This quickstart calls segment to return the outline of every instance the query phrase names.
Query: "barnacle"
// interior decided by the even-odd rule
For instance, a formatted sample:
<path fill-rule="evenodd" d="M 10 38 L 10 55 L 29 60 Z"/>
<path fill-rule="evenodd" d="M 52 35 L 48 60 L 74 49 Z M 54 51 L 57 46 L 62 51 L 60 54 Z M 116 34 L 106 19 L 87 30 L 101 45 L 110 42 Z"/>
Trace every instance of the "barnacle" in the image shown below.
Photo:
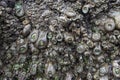
<path fill-rule="evenodd" d="M 82 12 L 86 14 L 87 13 L 88 13 L 90 6 L 88 5 L 84 5 L 82 8 Z"/>
<path fill-rule="evenodd" d="M 113 19 L 109 19 L 107 20 L 106 20 L 105 24 L 105 28 L 107 31 L 111 31 L 115 29 L 115 23 Z"/>
<path fill-rule="evenodd" d="M 120 38 L 120 5 L 119 7 L 120 1 L 118 0 L 0 0 L 0 46 L 0 80 L 119 80 L 120 78 Z"/>
<path fill-rule="evenodd" d="M 94 33 L 93 32 L 92 37 L 93 41 L 99 41 L 101 37 L 101 34 L 98 32 Z"/>

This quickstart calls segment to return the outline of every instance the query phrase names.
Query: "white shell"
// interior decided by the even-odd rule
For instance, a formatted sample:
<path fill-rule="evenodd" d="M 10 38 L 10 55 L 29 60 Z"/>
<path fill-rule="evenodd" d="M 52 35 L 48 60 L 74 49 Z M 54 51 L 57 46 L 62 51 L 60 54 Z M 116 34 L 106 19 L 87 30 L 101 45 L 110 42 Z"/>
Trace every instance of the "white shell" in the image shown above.
<path fill-rule="evenodd" d="M 74 39 L 73 35 L 67 32 L 65 32 L 64 35 L 64 40 L 67 42 L 72 42 Z"/>
<path fill-rule="evenodd" d="M 102 46 L 98 45 L 94 48 L 93 53 L 96 55 L 100 55 L 101 51 L 101 47 Z"/>
<path fill-rule="evenodd" d="M 108 72 L 108 66 L 106 64 L 104 67 L 103 65 L 100 69 L 100 74 L 104 74 Z"/>
<path fill-rule="evenodd" d="M 83 53 L 86 49 L 87 46 L 84 44 L 79 44 L 77 47 L 77 52 L 79 53 Z"/>
<path fill-rule="evenodd" d="M 92 39 L 95 41 L 99 41 L 101 38 L 101 34 L 97 32 L 98 33 L 93 33 L 92 35 Z"/>
<path fill-rule="evenodd" d="M 91 6 L 88 5 L 84 5 L 82 8 L 82 12 L 86 14 L 87 12 L 88 14 L 89 8 Z"/>
<path fill-rule="evenodd" d="M 113 31 L 115 28 L 115 23 L 113 19 L 110 19 L 105 22 L 105 26 L 104 26 L 106 31 Z"/>
<path fill-rule="evenodd" d="M 65 16 L 72 17 L 76 16 L 76 13 L 72 8 L 68 7 L 66 9 L 62 9 L 61 12 L 63 12 L 63 13 L 67 15 Z"/>

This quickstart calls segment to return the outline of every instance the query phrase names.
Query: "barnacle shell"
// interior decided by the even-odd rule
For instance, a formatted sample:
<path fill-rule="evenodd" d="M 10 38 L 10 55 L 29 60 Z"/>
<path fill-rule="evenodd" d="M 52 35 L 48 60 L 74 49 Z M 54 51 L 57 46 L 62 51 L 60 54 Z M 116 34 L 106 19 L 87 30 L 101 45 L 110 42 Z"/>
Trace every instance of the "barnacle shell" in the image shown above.
<path fill-rule="evenodd" d="M 16 7 L 16 12 L 15 12 L 18 17 L 21 17 L 25 14 L 24 9 L 21 4 L 16 4 L 15 9 Z"/>
<path fill-rule="evenodd" d="M 86 44 L 87 44 L 89 48 L 93 48 L 94 46 L 94 44 L 92 40 L 88 40 Z"/>
<path fill-rule="evenodd" d="M 104 75 L 104 74 L 108 73 L 108 65 L 107 64 L 103 66 L 100 68 L 100 75 Z"/>
<path fill-rule="evenodd" d="M 119 30 L 114 30 L 113 34 L 117 36 L 120 34 Z"/>
<path fill-rule="evenodd" d="M 118 12 L 114 13 L 116 14 L 114 18 L 116 23 L 117 28 L 120 29 L 120 13 Z M 117 15 L 117 13 L 118 13 L 118 14 Z"/>
<path fill-rule="evenodd" d="M 63 35 L 61 33 L 57 33 L 59 34 L 56 36 L 57 41 L 62 41 L 63 39 Z"/>
<path fill-rule="evenodd" d="M 102 50 L 100 45 L 98 45 L 94 48 L 93 52 L 95 55 L 99 55 L 101 53 L 101 49 Z"/>
<path fill-rule="evenodd" d="M 27 19 L 26 18 L 23 22 L 22 20 L 23 25 L 26 25 L 30 23 L 31 22 Z"/>
<path fill-rule="evenodd" d="M 92 76 L 91 73 L 88 73 L 87 75 L 87 79 L 90 80 L 92 80 Z"/>
<path fill-rule="evenodd" d="M 51 39 L 53 37 L 53 33 L 52 32 L 48 32 L 47 37 L 49 39 Z"/>
<path fill-rule="evenodd" d="M 120 77 L 120 65 L 118 64 L 119 60 L 115 60 L 114 62 L 113 60 L 113 65 L 112 72 L 113 70 L 113 75 L 117 77 Z"/>
<path fill-rule="evenodd" d="M 105 25 L 105 30 L 108 31 L 113 31 L 115 28 L 115 23 L 113 19 L 109 19 L 108 20 L 107 19 L 105 23 L 104 27 Z"/>
<path fill-rule="evenodd" d="M 76 12 L 71 8 L 65 8 L 67 9 L 64 9 L 61 11 L 69 17 L 73 17 L 76 16 Z"/>
<path fill-rule="evenodd" d="M 0 80 L 119 80 L 120 76 L 120 45 L 120 30 L 119 32 L 120 26 L 120 5 L 119 7 L 120 1 L 118 0 L 1 0 L 0 3 L 0 61 Z"/>
<path fill-rule="evenodd" d="M 81 43 L 77 45 L 77 51 L 78 53 L 82 53 L 86 50 L 87 46 L 83 43 Z"/>
<path fill-rule="evenodd" d="M 111 35 L 109 36 L 110 42 L 114 43 L 118 43 L 116 42 L 118 41 L 115 35 Z"/>
<path fill-rule="evenodd" d="M 97 56 L 99 57 L 97 58 L 99 62 L 104 62 L 105 57 L 103 56 L 105 55 L 99 55 L 101 56 Z"/>
<path fill-rule="evenodd" d="M 117 36 L 117 37 L 120 42 L 120 35 Z"/>
<path fill-rule="evenodd" d="M 90 6 L 88 5 L 84 5 L 82 8 L 82 12 L 86 14 L 87 13 L 88 13 Z"/>
<path fill-rule="evenodd" d="M 97 41 L 101 39 L 101 34 L 97 32 L 92 34 L 92 39 L 95 41 Z"/>
<path fill-rule="evenodd" d="M 67 32 L 65 33 L 64 34 L 64 38 L 66 42 L 71 43 L 74 39 L 73 35 Z"/>

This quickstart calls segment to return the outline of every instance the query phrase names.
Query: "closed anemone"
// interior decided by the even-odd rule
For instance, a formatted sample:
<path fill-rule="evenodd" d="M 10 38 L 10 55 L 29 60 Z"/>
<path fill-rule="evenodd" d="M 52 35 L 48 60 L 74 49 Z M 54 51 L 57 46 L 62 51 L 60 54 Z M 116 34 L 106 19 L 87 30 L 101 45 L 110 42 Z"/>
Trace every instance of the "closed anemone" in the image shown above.
<path fill-rule="evenodd" d="M 50 39 L 53 37 L 52 33 L 50 31 L 47 35 L 47 38 Z"/>
<path fill-rule="evenodd" d="M 26 47 L 22 46 L 24 47 L 20 47 L 19 51 L 21 52 L 19 53 L 25 53 L 27 51 Z"/>
<path fill-rule="evenodd" d="M 115 28 L 115 23 L 113 19 L 111 19 L 107 20 L 107 22 L 105 24 L 105 30 L 108 31 L 113 31 Z"/>
<path fill-rule="evenodd" d="M 16 16 L 21 17 L 25 14 L 23 13 L 25 13 L 23 8 L 21 4 L 19 3 L 15 5 L 15 8 L 16 12 L 15 10 Z"/>
<path fill-rule="evenodd" d="M 89 9 L 89 6 L 87 5 L 85 5 L 82 7 L 82 11 L 84 14 L 88 13 Z"/>
<path fill-rule="evenodd" d="M 29 38 L 31 42 L 35 42 L 38 38 L 38 30 L 34 30 L 30 35 Z"/>

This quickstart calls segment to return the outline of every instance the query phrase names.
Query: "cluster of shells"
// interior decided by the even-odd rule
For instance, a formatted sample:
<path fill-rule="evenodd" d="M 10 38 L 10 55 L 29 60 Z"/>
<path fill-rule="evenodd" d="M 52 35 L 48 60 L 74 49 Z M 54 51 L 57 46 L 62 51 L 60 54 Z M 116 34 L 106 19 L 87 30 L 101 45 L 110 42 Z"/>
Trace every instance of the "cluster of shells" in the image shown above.
<path fill-rule="evenodd" d="M 0 0 L 0 25 L 1 23 L 0 32 L 0 36 L 5 36 L 0 38 L 0 45 L 1 43 L 3 48 L 4 46 L 4 50 L 5 51 L 1 50 L 0 57 L 0 80 L 120 80 L 120 0 Z M 6 43 L 10 43 L 9 45 Z"/>

